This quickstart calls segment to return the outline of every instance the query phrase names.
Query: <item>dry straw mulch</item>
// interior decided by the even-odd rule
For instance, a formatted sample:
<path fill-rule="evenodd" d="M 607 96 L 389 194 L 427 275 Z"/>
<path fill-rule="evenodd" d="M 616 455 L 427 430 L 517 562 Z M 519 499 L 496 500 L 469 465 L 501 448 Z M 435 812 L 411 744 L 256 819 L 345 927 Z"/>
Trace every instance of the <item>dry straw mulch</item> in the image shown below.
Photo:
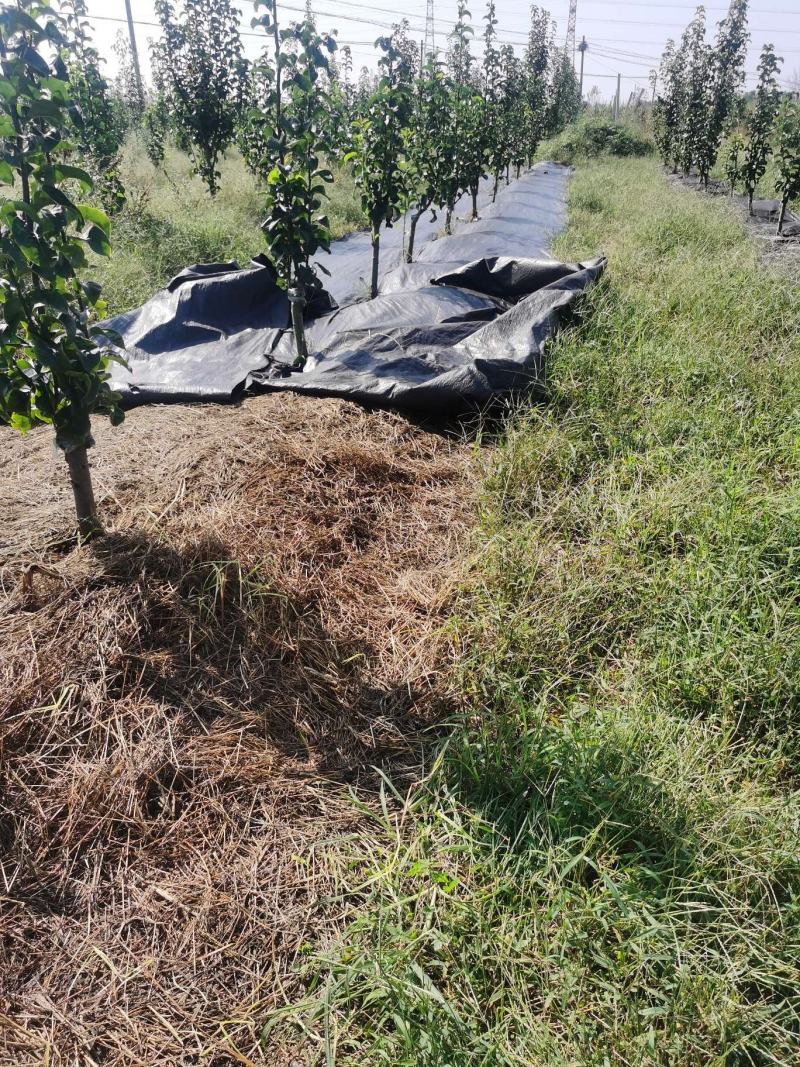
<path fill-rule="evenodd" d="M 374 790 L 377 766 L 412 776 L 420 731 L 441 712 L 435 679 L 449 650 L 442 629 L 473 507 L 471 449 L 391 415 L 368 413 L 342 403 L 265 395 L 239 407 L 185 406 L 136 410 L 119 430 L 99 425 L 92 462 L 109 534 L 80 548 L 70 541 L 71 503 L 64 468 L 46 428 L 22 439 L 0 428 L 0 1045 L 2 1065 L 214 1065 L 301 1062 L 258 1041 L 269 1011 L 297 991 L 296 964 L 309 945 L 325 939 L 334 920 L 320 901 L 334 889 L 326 844 L 359 828 L 349 789 Z"/>

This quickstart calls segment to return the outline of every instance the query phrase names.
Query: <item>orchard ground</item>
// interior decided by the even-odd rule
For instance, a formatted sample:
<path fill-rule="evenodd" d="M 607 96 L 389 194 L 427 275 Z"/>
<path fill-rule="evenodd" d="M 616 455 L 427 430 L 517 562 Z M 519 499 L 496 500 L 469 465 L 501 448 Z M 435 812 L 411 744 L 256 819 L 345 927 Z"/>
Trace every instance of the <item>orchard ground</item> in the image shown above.
<path fill-rule="evenodd" d="M 654 159 L 599 159 L 579 164 L 570 190 L 570 226 L 554 250 L 565 257 L 609 254 L 609 271 L 550 355 L 548 404 L 511 413 L 502 434 L 449 437 L 338 403 L 265 396 L 238 407 L 139 409 L 120 430 L 101 428 L 94 460 L 111 536 L 77 549 L 67 541 L 69 503 L 46 432 L 4 440 L 0 700 L 7 711 L 3 752 L 5 781 L 3 1062 L 204 1063 L 447 1065 L 795 1064 L 800 1053 L 800 795 L 798 788 L 800 661 L 800 436 L 800 293 L 784 274 L 764 267 L 729 203 L 669 184 Z M 104 279 L 114 310 L 137 303 L 188 261 L 260 252 L 257 197 L 242 183 L 204 215 L 190 202 L 175 159 L 171 184 L 153 175 L 140 238 L 134 201 L 118 225 L 120 255 Z"/>

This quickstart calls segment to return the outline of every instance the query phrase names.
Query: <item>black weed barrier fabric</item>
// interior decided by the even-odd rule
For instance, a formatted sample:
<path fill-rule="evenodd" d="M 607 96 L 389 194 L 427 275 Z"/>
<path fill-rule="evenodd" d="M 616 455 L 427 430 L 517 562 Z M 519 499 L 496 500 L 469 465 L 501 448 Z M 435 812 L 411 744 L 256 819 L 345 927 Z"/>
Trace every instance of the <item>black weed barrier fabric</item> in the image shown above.
<path fill-rule="evenodd" d="M 495 204 L 483 205 L 479 221 L 461 222 L 453 235 L 427 241 L 414 264 L 400 264 L 403 233 L 391 235 L 378 297 L 338 307 L 330 293 L 321 294 L 307 312 L 307 339 L 311 357 L 303 370 L 295 370 L 288 302 L 268 261 L 259 258 L 242 270 L 234 263 L 189 267 L 140 309 L 116 317 L 108 324 L 123 338 L 128 369 L 116 367 L 112 377 L 126 404 L 200 400 L 228 401 L 257 390 L 287 390 L 433 414 L 451 414 L 539 386 L 543 379 L 543 345 L 570 312 L 576 300 L 602 271 L 606 262 L 561 263 L 540 257 L 563 221 L 567 169 L 541 165 L 501 192 Z M 333 294 L 354 296 L 361 277 L 369 268 L 368 242 L 356 256 L 353 238 L 333 245 L 333 255 L 323 261 L 331 273 Z"/>

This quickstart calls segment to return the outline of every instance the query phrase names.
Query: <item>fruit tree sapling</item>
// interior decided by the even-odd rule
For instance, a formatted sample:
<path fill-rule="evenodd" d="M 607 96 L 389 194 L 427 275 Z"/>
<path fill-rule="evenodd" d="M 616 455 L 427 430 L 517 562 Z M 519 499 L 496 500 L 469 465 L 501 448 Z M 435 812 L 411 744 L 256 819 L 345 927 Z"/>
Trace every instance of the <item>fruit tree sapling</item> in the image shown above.
<path fill-rule="evenodd" d="M 259 170 L 266 175 L 266 219 L 262 225 L 270 256 L 289 297 L 297 365 L 302 367 L 308 356 L 305 334 L 304 315 L 309 293 L 322 288 L 312 257 L 319 251 L 330 251 L 331 232 L 328 219 L 322 210 L 326 184 L 333 180 L 333 175 L 323 164 L 322 159 L 331 149 L 325 138 L 328 97 L 325 79 L 337 44 L 332 36 L 319 34 L 312 18 L 307 17 L 283 29 L 279 26 L 276 0 L 257 0 L 256 10 L 267 9 L 253 20 L 253 27 L 260 26 L 272 39 L 272 55 L 262 62 L 264 118 L 268 135 L 265 145 L 267 154 Z"/>
<path fill-rule="evenodd" d="M 742 167 L 743 182 L 748 198 L 749 213 L 753 215 L 753 202 L 755 191 L 759 181 L 765 172 L 771 151 L 770 138 L 779 101 L 779 96 L 776 76 L 779 71 L 782 60 L 777 57 L 772 44 L 765 44 L 762 50 L 759 66 L 759 77 L 754 104 L 747 125 L 748 135 Z"/>
<path fill-rule="evenodd" d="M 411 182 L 409 234 L 405 258 L 408 263 L 413 261 L 416 230 L 419 220 L 428 208 L 443 206 L 447 184 L 452 169 L 452 132 L 449 109 L 449 93 L 446 77 L 432 53 L 425 60 L 415 89 L 413 110 L 405 136 L 405 156 Z"/>
<path fill-rule="evenodd" d="M 776 174 L 776 188 L 781 197 L 781 207 L 777 233 L 782 234 L 789 201 L 800 195 L 800 103 L 796 100 L 784 100 L 779 109 L 775 125 L 775 143 L 774 154 Z"/>
<path fill-rule="evenodd" d="M 413 68 L 393 35 L 379 38 L 376 44 L 382 53 L 379 61 L 380 75 L 377 86 L 364 104 L 362 113 L 354 120 L 351 132 L 351 148 L 344 158 L 352 167 L 355 184 L 359 191 L 364 214 L 370 225 L 372 247 L 371 298 L 377 296 L 378 284 L 381 225 L 391 225 L 406 192 L 406 178 L 402 162 L 406 127 L 411 113 Z"/>
<path fill-rule="evenodd" d="M 727 16 L 719 25 L 715 44 L 709 58 L 709 83 L 707 95 L 708 102 L 706 116 L 698 131 L 697 144 L 697 163 L 699 174 L 704 186 L 708 186 L 710 172 L 716 162 L 725 126 L 734 109 L 737 94 L 744 81 L 744 67 L 749 37 L 747 30 L 747 0 L 732 0 Z"/>
<path fill-rule="evenodd" d="M 238 115 L 244 66 L 237 11 L 229 0 L 180 0 L 179 8 L 170 0 L 156 0 L 155 9 L 162 31 L 162 38 L 151 46 L 154 79 L 157 90 L 163 94 L 180 139 L 192 156 L 196 172 L 203 178 L 211 195 L 215 195 L 219 186 L 218 159 L 233 140 Z"/>
<path fill-rule="evenodd" d="M 104 257 L 110 253 L 108 217 L 95 206 L 74 203 L 71 190 L 92 191 L 90 174 L 61 160 L 72 147 L 66 138 L 78 112 L 69 93 L 69 74 L 60 51 L 66 47 L 63 20 L 39 0 L 18 0 L 17 6 L 0 9 L 0 183 L 9 187 L 0 207 L 0 302 L 3 325 L 0 334 L 0 419 L 23 433 L 39 422 L 53 424 L 57 446 L 64 452 L 70 474 L 80 533 L 86 535 L 100 530 L 86 450 L 92 445 L 91 416 L 106 413 L 115 425 L 123 419 L 117 395 L 110 389 L 108 367 L 114 359 L 107 334 L 91 321 L 92 309 L 98 305 L 100 287 L 79 277 L 77 271 L 87 266 L 87 248 Z"/>

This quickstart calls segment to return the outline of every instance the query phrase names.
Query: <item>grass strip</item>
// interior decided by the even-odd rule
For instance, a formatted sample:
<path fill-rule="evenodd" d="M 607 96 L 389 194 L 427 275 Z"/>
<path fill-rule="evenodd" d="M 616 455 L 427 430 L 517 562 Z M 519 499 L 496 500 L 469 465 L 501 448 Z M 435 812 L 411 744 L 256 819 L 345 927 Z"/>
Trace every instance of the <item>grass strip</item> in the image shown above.
<path fill-rule="evenodd" d="M 608 252 L 611 266 L 575 326 L 560 337 L 550 355 L 550 402 L 514 418 L 487 471 L 472 580 L 452 624 L 459 659 L 455 686 L 464 709 L 422 783 L 401 797 L 387 780 L 384 802 L 363 838 L 326 856 L 337 869 L 348 922 L 344 940 L 308 966 L 308 998 L 288 1014 L 316 1039 L 318 1062 L 380 1065 L 727 1065 L 796 1063 L 800 1054 L 800 796 L 798 790 L 800 659 L 800 295 L 788 278 L 766 271 L 728 205 L 668 184 L 654 160 L 605 160 L 582 166 L 571 184 L 570 225 L 555 251 L 562 257 Z"/>

